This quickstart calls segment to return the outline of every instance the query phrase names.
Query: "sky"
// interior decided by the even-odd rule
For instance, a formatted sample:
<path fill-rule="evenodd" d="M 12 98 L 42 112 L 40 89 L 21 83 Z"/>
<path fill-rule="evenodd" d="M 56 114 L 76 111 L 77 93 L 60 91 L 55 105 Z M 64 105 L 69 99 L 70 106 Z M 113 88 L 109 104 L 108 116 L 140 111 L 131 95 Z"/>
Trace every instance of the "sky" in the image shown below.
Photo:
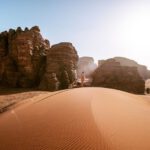
<path fill-rule="evenodd" d="M 117 56 L 126 57 L 134 60 L 141 64 L 146 65 L 150 70 L 150 60 L 149 56 L 150 48 L 150 0 L 0 0 L 0 32 L 7 30 L 11 28 L 16 28 L 19 26 L 23 28 L 26 27 L 31 27 L 37 25 L 40 27 L 43 37 L 50 41 L 51 45 L 62 42 L 72 42 L 78 52 L 79 56 L 89 56 L 94 57 L 95 61 L 103 59 L 111 58 Z"/>

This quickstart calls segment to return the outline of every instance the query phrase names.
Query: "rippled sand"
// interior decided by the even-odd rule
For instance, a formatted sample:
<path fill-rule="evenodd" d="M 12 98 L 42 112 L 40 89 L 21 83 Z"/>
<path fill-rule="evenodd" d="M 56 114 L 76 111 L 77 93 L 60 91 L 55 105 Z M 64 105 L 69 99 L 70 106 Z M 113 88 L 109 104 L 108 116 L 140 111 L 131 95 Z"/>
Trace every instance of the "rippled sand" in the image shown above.
<path fill-rule="evenodd" d="M 79 88 L 70 90 L 48 93 L 44 93 L 30 99 L 25 103 L 0 115 L 0 150 L 150 150 L 150 141 L 149 143 L 150 135 L 150 96 L 145 96 L 135 95 L 124 92 L 111 89 L 99 88 Z"/>

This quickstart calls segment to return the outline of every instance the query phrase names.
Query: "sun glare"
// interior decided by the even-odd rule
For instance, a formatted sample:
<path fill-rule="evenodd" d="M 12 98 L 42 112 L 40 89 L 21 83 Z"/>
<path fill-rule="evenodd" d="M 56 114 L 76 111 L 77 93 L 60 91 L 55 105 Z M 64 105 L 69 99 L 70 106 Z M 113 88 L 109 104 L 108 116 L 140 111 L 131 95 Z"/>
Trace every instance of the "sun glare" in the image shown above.
<path fill-rule="evenodd" d="M 139 50 L 146 49 L 150 48 L 150 41 L 149 43 L 150 35 L 150 11 L 140 10 L 140 11 L 132 13 L 129 17 L 125 19 L 126 23 L 124 23 L 122 31 L 123 31 L 123 34 L 124 40 L 126 43 L 126 45 L 133 49 Z"/>

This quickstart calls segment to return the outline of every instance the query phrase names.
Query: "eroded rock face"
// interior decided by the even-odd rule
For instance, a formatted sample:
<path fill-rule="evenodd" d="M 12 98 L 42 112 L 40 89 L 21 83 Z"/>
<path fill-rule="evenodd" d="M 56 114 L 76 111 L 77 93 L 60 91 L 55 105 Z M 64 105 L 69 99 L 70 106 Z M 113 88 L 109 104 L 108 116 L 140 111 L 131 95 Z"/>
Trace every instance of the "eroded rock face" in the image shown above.
<path fill-rule="evenodd" d="M 40 33 L 40 31 L 39 27 L 35 26 L 30 29 L 26 28 L 23 30 L 19 27 L 15 30 L 11 29 L 7 32 L 0 33 L 0 84 L 5 86 L 16 87 L 33 87 L 38 85 L 44 72 L 44 70 L 46 59 L 46 55 L 50 48 L 50 45 L 48 40 L 44 40 Z"/>
<path fill-rule="evenodd" d="M 77 73 L 79 78 L 81 74 L 83 71 L 86 77 L 91 77 L 92 73 L 94 72 L 97 67 L 98 66 L 94 63 L 94 59 L 91 57 L 80 57 L 78 62 Z"/>
<path fill-rule="evenodd" d="M 0 59 L 1 59 L 5 56 L 7 55 L 8 51 L 8 32 L 6 31 L 1 33 L 0 34 Z"/>
<path fill-rule="evenodd" d="M 65 43 L 60 43 L 52 46 L 49 51 L 47 57 L 46 67 L 46 71 L 44 76 L 40 84 L 39 88 L 42 89 L 50 90 L 61 89 L 65 89 L 69 87 L 69 85 L 73 84 L 76 79 L 76 72 L 78 57 L 77 51 L 71 43 L 67 43 L 63 42 Z M 52 74 L 55 74 L 55 80 L 52 82 L 47 80 L 46 77 L 52 76 Z M 53 86 L 49 87 L 47 86 L 51 84 Z"/>
<path fill-rule="evenodd" d="M 128 59 L 129 58 L 119 57 L 115 57 L 114 59 L 118 62 L 120 62 L 120 65 L 125 66 L 133 67 L 137 67 L 137 69 L 141 77 L 145 80 L 149 78 L 150 78 L 150 72 L 147 68 L 146 66 L 138 64 L 136 61 Z"/>
<path fill-rule="evenodd" d="M 114 59 L 109 59 L 105 61 L 103 61 L 103 62 L 96 70 L 93 75 L 93 81 L 92 85 L 95 86 L 100 87 L 104 87 L 117 89 L 129 92 L 139 94 L 144 94 L 145 84 L 144 80 L 142 78 L 139 74 L 136 67 L 133 67 L 121 66 L 119 62 L 118 62 Z"/>

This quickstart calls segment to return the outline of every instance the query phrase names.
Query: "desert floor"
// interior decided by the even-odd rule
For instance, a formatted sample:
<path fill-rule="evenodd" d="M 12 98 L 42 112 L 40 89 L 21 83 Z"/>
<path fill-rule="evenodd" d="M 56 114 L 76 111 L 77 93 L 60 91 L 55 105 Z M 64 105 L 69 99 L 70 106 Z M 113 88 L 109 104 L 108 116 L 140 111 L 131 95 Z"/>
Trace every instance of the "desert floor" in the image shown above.
<path fill-rule="evenodd" d="M 17 95 L 19 100 L 26 98 L 27 99 L 11 107 L 11 109 L 5 112 L 0 114 L 0 150 L 150 150 L 150 96 L 135 95 L 116 90 L 103 88 L 80 88 L 76 89 L 53 92 L 30 92 L 33 94 L 27 96 L 27 93 L 21 93 L 26 95 Z M 7 98 L 12 95 L 1 95 L 0 98 Z M 13 94 L 14 98 L 17 94 Z"/>
<path fill-rule="evenodd" d="M 41 94 L 47 93 L 49 92 L 37 91 L 33 89 L 10 89 L 0 88 L 0 113 L 2 113 L 8 110 L 12 105 L 14 108 L 14 104 L 16 107 L 16 104 L 21 104 L 19 103 L 23 101 L 24 100 L 28 100 L 26 99 L 33 98 L 35 96 L 37 96 Z"/>

